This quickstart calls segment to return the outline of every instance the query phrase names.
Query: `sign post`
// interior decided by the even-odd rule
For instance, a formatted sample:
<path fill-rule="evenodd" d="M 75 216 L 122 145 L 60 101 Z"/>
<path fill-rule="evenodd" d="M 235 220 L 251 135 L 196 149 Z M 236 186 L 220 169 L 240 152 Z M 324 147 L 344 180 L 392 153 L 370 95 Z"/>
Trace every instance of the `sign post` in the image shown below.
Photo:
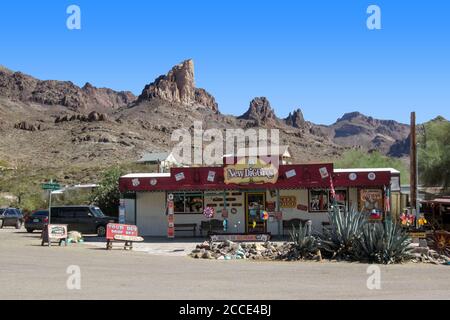
<path fill-rule="evenodd" d="M 119 212 L 119 223 L 121 224 L 125 224 L 126 217 L 125 206 L 125 199 L 120 199 Z"/>
<path fill-rule="evenodd" d="M 168 198 L 167 207 L 168 228 L 168 238 L 174 239 L 173 238 L 175 237 L 174 230 L 175 229 L 174 224 L 174 207 L 173 194 L 169 194 Z"/>
<path fill-rule="evenodd" d="M 48 209 L 49 214 L 48 215 L 48 226 L 52 225 L 51 224 L 51 212 L 52 196 L 52 192 L 55 191 L 60 190 L 61 188 L 60 184 L 52 182 L 54 181 L 52 180 L 48 183 L 43 183 L 41 186 L 43 190 L 48 190 L 49 194 Z M 51 245 L 50 240 L 48 244 L 50 247 Z"/>

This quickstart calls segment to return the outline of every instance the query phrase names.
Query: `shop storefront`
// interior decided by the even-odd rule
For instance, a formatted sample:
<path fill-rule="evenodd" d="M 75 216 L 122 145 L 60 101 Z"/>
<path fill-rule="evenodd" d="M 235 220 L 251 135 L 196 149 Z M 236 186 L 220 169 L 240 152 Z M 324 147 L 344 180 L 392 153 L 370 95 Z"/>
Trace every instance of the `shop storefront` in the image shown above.
<path fill-rule="evenodd" d="M 311 220 L 313 229 L 319 232 L 322 230 L 322 224 L 328 220 L 328 211 L 334 199 L 339 206 L 347 209 L 354 206 L 375 218 L 381 218 L 392 212 L 391 200 L 393 196 L 392 187 L 392 178 L 397 176 L 397 171 L 390 169 L 356 169 L 334 170 L 332 163 L 320 164 L 280 165 L 277 171 L 273 166 L 261 165 L 235 164 L 222 167 L 173 168 L 170 173 L 129 174 L 120 178 L 120 190 L 126 196 L 125 202 L 126 222 L 138 225 L 141 235 L 148 236 L 167 236 L 168 223 L 167 214 L 168 199 L 172 199 L 173 203 L 175 230 L 175 236 L 193 236 L 189 232 L 177 231 L 177 225 L 194 225 L 199 235 L 205 222 L 217 219 L 221 230 L 211 230 L 220 233 L 247 234 L 269 233 L 273 235 L 287 234 L 282 222 L 294 219 Z M 204 210 L 213 215 L 207 218 Z"/>

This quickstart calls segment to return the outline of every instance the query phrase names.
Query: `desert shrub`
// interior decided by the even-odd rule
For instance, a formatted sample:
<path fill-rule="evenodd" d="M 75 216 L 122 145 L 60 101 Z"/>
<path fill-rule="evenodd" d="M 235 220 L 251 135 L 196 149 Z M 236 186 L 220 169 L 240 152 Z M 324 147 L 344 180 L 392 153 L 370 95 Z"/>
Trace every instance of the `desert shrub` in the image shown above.
<path fill-rule="evenodd" d="M 290 233 L 290 238 L 292 245 L 288 253 L 290 259 L 304 259 L 311 258 L 319 253 L 319 243 L 318 239 L 311 234 L 311 230 L 308 224 L 304 225 L 300 224 L 297 228 L 293 227 Z"/>
<path fill-rule="evenodd" d="M 335 205 L 329 212 L 330 230 L 324 230 L 321 241 L 321 248 L 323 253 L 329 257 L 338 259 L 351 260 L 354 255 L 355 244 L 361 236 L 365 226 L 367 223 L 367 218 L 365 214 L 358 211 L 353 207 L 352 209 L 348 211 L 342 209 Z"/>
<path fill-rule="evenodd" d="M 398 263 L 406 260 L 410 257 L 409 252 L 409 245 L 411 240 L 404 229 L 399 225 L 390 219 L 387 219 L 383 222 L 368 223 L 363 226 L 363 231 L 361 235 L 355 243 L 355 258 L 360 261 L 364 261 L 372 263 L 381 263 L 385 264 Z"/>

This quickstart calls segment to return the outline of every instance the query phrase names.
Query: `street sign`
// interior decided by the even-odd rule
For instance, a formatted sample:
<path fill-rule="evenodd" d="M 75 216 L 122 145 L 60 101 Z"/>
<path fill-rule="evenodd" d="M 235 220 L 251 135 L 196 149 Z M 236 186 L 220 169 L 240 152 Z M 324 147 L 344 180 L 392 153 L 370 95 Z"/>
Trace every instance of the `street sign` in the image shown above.
<path fill-rule="evenodd" d="M 56 183 L 43 183 L 41 186 L 43 190 L 48 190 L 55 191 L 61 189 L 61 188 L 60 184 Z"/>

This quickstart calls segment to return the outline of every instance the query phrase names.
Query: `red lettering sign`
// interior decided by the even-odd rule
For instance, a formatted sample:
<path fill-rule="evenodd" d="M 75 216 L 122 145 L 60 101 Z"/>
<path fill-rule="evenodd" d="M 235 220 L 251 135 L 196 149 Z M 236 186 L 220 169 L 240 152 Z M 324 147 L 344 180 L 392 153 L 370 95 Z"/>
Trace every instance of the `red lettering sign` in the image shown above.
<path fill-rule="evenodd" d="M 138 230 L 137 226 L 133 225 L 118 224 L 110 223 L 107 226 L 107 232 L 106 236 L 107 240 L 114 240 L 114 236 L 119 235 L 124 236 L 128 236 L 137 237 L 138 235 Z"/>

